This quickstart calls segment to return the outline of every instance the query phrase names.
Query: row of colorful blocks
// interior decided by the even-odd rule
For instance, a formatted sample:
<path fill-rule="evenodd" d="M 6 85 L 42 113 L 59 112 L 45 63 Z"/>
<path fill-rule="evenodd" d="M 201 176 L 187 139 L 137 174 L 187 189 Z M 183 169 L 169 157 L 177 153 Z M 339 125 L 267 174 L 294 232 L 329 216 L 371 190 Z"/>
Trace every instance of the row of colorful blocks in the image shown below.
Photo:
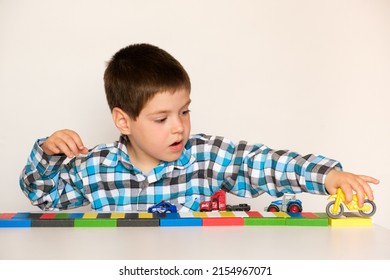
<path fill-rule="evenodd" d="M 0 227 L 101 227 L 156 227 L 160 226 L 164 227 L 169 226 L 330 226 L 337 226 L 348 225 L 352 226 L 371 225 L 372 223 L 371 218 L 364 218 L 352 213 L 346 213 L 346 216 L 339 219 L 331 219 L 324 213 L 320 213 L 304 212 L 300 213 L 266 212 L 249 211 L 247 212 L 199 212 L 177 213 L 129 213 L 119 212 L 101 213 L 97 212 L 81 213 L 48 212 L 32 213 L 28 212 L 18 213 L 0 213 Z"/>

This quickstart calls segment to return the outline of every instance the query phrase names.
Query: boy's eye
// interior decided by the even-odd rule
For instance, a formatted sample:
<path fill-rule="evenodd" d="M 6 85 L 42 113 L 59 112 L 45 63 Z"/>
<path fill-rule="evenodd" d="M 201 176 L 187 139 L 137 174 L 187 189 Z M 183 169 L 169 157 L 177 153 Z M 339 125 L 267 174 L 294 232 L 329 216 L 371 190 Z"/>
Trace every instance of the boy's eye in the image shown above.
<path fill-rule="evenodd" d="M 182 115 L 186 115 L 190 113 L 190 110 L 186 110 L 182 112 Z"/>
<path fill-rule="evenodd" d="M 168 118 L 163 118 L 159 119 L 156 119 L 155 122 L 157 123 L 161 123 L 166 122 L 164 121 Z"/>

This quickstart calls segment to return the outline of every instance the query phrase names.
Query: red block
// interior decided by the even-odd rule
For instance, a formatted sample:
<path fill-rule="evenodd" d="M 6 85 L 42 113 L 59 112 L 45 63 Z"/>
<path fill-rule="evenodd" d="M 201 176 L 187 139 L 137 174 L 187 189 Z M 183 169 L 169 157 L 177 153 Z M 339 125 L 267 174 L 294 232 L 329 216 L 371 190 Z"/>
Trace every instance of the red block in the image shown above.
<path fill-rule="evenodd" d="M 221 218 L 202 218 L 202 226 L 244 226 L 244 219 L 240 217 L 225 217 Z"/>
<path fill-rule="evenodd" d="M 259 212 L 255 211 L 250 211 L 246 212 L 249 217 L 254 218 L 259 218 L 263 217 Z"/>
<path fill-rule="evenodd" d="M 10 219 L 17 213 L 1 213 L 0 215 L 0 219 Z"/>
<path fill-rule="evenodd" d="M 54 219 L 57 214 L 58 213 L 43 213 L 40 218 L 41 219 Z"/>
<path fill-rule="evenodd" d="M 320 217 L 315 214 L 311 212 L 302 212 L 301 215 L 306 218 L 318 218 Z"/>

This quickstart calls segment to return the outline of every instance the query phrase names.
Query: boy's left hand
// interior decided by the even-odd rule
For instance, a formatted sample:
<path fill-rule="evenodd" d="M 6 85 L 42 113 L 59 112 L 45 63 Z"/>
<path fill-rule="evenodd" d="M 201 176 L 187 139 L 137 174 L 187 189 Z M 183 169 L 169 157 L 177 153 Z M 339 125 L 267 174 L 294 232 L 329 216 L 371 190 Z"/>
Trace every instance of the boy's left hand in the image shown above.
<path fill-rule="evenodd" d="M 365 193 L 370 201 L 374 200 L 373 192 L 370 185 L 368 183 L 378 184 L 379 180 L 369 176 L 363 175 L 358 175 L 351 173 L 347 172 L 339 171 L 332 169 L 327 175 L 325 181 L 325 186 L 327 190 L 330 194 L 336 194 L 337 188 L 341 188 L 345 196 L 346 201 L 349 202 L 352 200 L 353 193 L 356 193 L 358 200 L 358 206 L 363 207 L 365 197 Z"/>

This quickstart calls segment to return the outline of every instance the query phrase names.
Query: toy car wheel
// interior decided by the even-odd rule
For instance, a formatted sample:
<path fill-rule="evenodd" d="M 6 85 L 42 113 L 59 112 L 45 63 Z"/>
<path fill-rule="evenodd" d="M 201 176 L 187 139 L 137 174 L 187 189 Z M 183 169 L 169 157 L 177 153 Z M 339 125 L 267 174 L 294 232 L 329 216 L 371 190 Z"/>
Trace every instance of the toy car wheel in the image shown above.
<path fill-rule="evenodd" d="M 360 210 L 359 211 L 360 214 L 365 217 L 369 217 L 375 214 L 376 210 L 376 204 L 373 202 L 366 199 L 364 202 L 364 207 L 366 207 L 370 209 L 371 210 L 366 211 Z"/>
<path fill-rule="evenodd" d="M 331 201 L 333 202 L 328 203 L 326 207 L 326 211 L 327 215 L 331 218 L 337 218 L 341 217 L 344 212 L 344 208 L 342 204 L 339 205 L 339 211 L 337 213 L 333 213 L 332 211 L 335 203 L 335 201 Z"/>
<path fill-rule="evenodd" d="M 280 212 L 280 210 L 278 206 L 274 204 L 272 204 L 268 207 L 267 211 L 270 212 Z"/>
<path fill-rule="evenodd" d="M 287 211 L 288 212 L 294 212 L 292 213 L 302 212 L 302 207 L 297 203 L 291 203 L 288 208 Z"/>

